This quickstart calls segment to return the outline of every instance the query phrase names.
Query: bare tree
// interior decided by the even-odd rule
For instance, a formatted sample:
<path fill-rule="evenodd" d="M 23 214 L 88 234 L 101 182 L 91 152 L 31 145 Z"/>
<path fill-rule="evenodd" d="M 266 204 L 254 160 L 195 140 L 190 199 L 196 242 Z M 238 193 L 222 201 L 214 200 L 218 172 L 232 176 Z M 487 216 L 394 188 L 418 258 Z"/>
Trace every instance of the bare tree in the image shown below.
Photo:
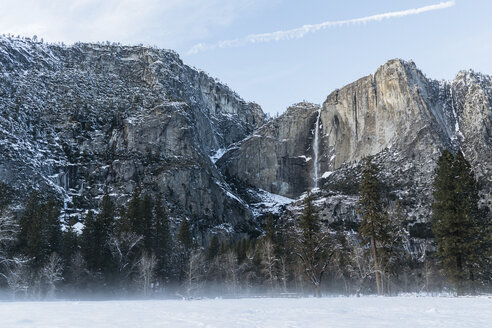
<path fill-rule="evenodd" d="M 155 271 L 157 263 L 157 260 L 154 254 L 150 254 L 144 252 L 140 258 L 138 262 L 138 270 L 140 279 L 142 286 L 143 292 L 145 296 L 148 296 L 151 286 L 151 284 L 155 276 Z"/>
<path fill-rule="evenodd" d="M 9 266 L 14 265 L 14 260 L 9 255 L 9 249 L 12 248 L 16 241 L 16 236 L 18 229 L 18 227 L 14 220 L 9 216 L 3 215 L 2 211 L 0 211 L 0 276 L 7 280 L 8 280 L 7 275 L 9 272 Z"/>
<path fill-rule="evenodd" d="M 435 294 L 433 293 L 442 288 L 442 277 L 439 272 L 439 269 L 436 262 L 428 255 L 429 249 L 431 246 L 429 242 L 424 242 L 421 248 L 417 250 L 417 257 L 422 266 L 421 271 L 419 275 L 421 279 L 418 283 L 418 291 L 420 292 L 424 291 L 427 293 Z"/>
<path fill-rule="evenodd" d="M 109 240 L 108 243 L 113 257 L 116 261 L 118 272 L 120 276 L 122 282 L 128 281 L 129 276 L 134 272 L 135 267 L 137 263 L 135 253 L 140 242 L 142 241 L 143 237 L 132 232 L 123 232 L 121 233 L 112 235 Z"/>
<path fill-rule="evenodd" d="M 275 253 L 274 246 L 271 240 L 267 239 L 263 239 L 260 245 L 260 253 L 261 257 L 262 271 L 265 276 L 267 282 L 271 292 L 276 288 L 277 278 L 277 271 L 278 271 L 277 267 L 279 260 L 276 258 Z"/>
<path fill-rule="evenodd" d="M 349 254 L 349 262 L 347 266 L 347 269 L 352 279 L 354 279 L 357 283 L 356 291 L 356 295 L 359 296 L 363 285 L 366 279 L 371 276 L 375 274 L 376 270 L 374 264 L 371 257 L 367 256 L 366 252 L 357 242 L 351 243 L 351 248 Z"/>
<path fill-rule="evenodd" d="M 282 284 L 282 292 L 286 293 L 288 292 L 287 287 L 288 276 L 289 274 L 287 264 L 287 256 L 284 255 L 280 257 L 280 262 L 279 260 L 280 265 L 280 268 L 279 277 Z"/>
<path fill-rule="evenodd" d="M 23 257 L 15 257 L 9 261 L 7 267 L 7 272 L 4 276 L 10 289 L 12 293 L 13 299 L 16 299 L 18 294 L 22 292 L 26 295 L 30 286 L 30 278 L 28 264 L 30 259 Z"/>
<path fill-rule="evenodd" d="M 242 282 L 241 287 L 243 287 L 246 292 L 252 291 L 254 283 L 257 281 L 258 276 L 256 270 L 255 258 L 257 253 L 256 247 L 249 247 L 245 253 L 245 258 L 239 266 L 238 271 L 238 280 Z"/>
<path fill-rule="evenodd" d="M 203 281 L 204 273 L 204 257 L 203 253 L 199 250 L 192 250 L 190 254 L 189 260 L 186 269 L 185 291 L 188 297 L 195 295 L 200 289 L 202 285 Z"/>
<path fill-rule="evenodd" d="M 295 287 L 296 291 L 302 294 L 304 294 L 306 282 L 306 277 L 304 273 L 304 269 L 302 264 L 299 258 L 296 258 L 295 261 L 293 268 L 293 272 Z"/>
<path fill-rule="evenodd" d="M 74 287 L 79 288 L 83 288 L 91 276 L 91 272 L 87 269 L 87 264 L 81 252 L 77 251 L 73 256 L 67 269 L 68 273 L 68 279 Z"/>
<path fill-rule="evenodd" d="M 48 259 L 47 263 L 41 268 L 42 278 L 45 283 L 47 287 L 47 292 L 46 296 L 49 298 L 53 298 L 55 294 L 56 288 L 56 283 L 63 280 L 62 274 L 63 272 L 63 267 L 61 257 L 56 253 L 52 253 Z"/>
<path fill-rule="evenodd" d="M 233 250 L 228 250 L 222 257 L 225 274 L 225 283 L 227 288 L 232 294 L 236 294 L 238 291 L 238 264 L 236 255 Z"/>

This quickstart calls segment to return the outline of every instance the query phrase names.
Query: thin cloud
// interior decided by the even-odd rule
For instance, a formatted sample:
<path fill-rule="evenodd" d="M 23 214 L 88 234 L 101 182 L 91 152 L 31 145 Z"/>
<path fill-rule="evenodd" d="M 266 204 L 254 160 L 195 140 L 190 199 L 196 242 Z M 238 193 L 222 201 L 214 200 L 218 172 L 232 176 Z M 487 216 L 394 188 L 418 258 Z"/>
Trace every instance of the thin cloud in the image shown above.
<path fill-rule="evenodd" d="M 178 48 L 188 46 L 211 35 L 215 29 L 227 27 L 236 19 L 248 13 L 270 5 L 266 1 L 256 0 L 164 0 L 53 0 L 0 0 L 0 34 L 9 34 L 25 36 L 31 36 L 35 35 L 49 42 L 60 42 L 73 43 L 78 41 L 93 42 L 109 40 L 129 44 L 140 44 L 155 45 L 165 48 Z"/>
<path fill-rule="evenodd" d="M 410 9 L 379 14 L 358 18 L 335 21 L 327 21 L 319 24 L 307 25 L 293 29 L 260 34 L 252 34 L 242 38 L 220 41 L 213 44 L 203 43 L 199 43 L 193 46 L 187 53 L 189 55 L 195 54 L 200 52 L 217 48 L 228 48 L 244 46 L 248 44 L 263 43 L 275 41 L 282 41 L 286 40 L 299 39 L 310 33 L 314 33 L 318 31 L 332 27 L 340 27 L 349 25 L 364 24 L 376 21 L 381 21 L 386 19 L 397 18 L 412 15 L 417 15 L 425 12 L 439 10 L 455 6 L 455 0 L 417 8 Z"/>

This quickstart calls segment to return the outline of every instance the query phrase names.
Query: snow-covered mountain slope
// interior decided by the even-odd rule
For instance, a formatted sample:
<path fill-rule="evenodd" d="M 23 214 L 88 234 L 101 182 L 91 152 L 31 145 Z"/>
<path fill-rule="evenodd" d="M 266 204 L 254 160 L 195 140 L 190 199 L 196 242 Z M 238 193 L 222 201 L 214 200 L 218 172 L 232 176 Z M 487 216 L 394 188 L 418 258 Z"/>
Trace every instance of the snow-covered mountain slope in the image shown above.
<path fill-rule="evenodd" d="M 97 206 L 97 200 L 106 191 L 121 205 L 136 187 L 164 197 L 172 214 L 191 216 L 206 227 L 227 221 L 241 226 L 252 219 L 252 212 L 242 201 L 235 197 L 210 158 L 217 151 L 245 138 L 256 128 L 264 123 L 265 115 L 257 104 L 244 102 L 237 94 L 204 73 L 183 64 L 177 54 L 171 51 L 138 46 L 125 46 L 110 44 L 77 44 L 70 46 L 47 44 L 27 39 L 0 37 L 0 180 L 13 187 L 20 200 L 32 186 L 53 193 L 65 199 L 66 212 L 76 214 Z"/>

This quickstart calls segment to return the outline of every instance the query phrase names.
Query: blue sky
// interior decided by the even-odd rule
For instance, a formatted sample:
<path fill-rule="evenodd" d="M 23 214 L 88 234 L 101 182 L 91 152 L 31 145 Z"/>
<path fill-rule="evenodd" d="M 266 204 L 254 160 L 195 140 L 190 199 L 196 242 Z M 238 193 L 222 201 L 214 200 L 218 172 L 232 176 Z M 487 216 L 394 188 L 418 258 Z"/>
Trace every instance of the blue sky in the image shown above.
<path fill-rule="evenodd" d="M 413 59 L 428 77 L 439 79 L 452 79 L 459 70 L 471 68 L 492 75 L 492 0 L 456 0 L 452 2 L 441 0 L 392 1 L 388 0 L 301 1 L 275 0 L 114 0 L 100 1 L 94 0 L 54 1 L 22 0 L 11 1 L 1 0 L 0 5 L 0 33 L 42 37 L 47 41 L 71 43 L 77 41 L 117 41 L 128 44 L 142 43 L 176 50 L 187 64 L 200 68 L 227 84 L 247 100 L 258 102 L 267 113 L 282 113 L 289 105 L 304 100 L 321 104 L 330 92 L 365 75 L 372 73 L 387 60 L 393 58 Z M 268 33 L 292 30 L 308 24 L 348 20 L 395 12 L 403 12 L 408 14 L 380 20 L 369 19 L 364 23 L 349 23 L 325 28 L 296 38 L 283 37 L 277 42 Z M 266 32 L 268 42 L 253 43 L 246 42 L 245 37 Z M 409 15 L 409 9 L 441 4 L 440 8 Z M 197 44 L 204 44 L 203 51 L 193 52 Z M 232 43 L 234 47 L 217 47 L 218 43 L 226 46 Z"/>

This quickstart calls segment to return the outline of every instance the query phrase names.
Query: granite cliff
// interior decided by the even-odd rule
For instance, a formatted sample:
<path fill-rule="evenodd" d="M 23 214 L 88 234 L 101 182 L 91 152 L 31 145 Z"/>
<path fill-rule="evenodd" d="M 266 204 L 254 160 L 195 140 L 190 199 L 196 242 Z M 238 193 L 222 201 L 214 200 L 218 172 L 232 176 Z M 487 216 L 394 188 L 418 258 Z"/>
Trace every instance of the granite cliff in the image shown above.
<path fill-rule="evenodd" d="M 429 80 L 413 63 L 396 59 L 388 61 L 375 72 L 331 93 L 321 107 L 313 104 L 301 103 L 293 106 L 277 119 L 269 122 L 248 138 L 235 145 L 217 162 L 223 173 L 244 188 L 260 188 L 270 192 L 293 198 L 301 197 L 308 190 L 312 189 L 322 218 L 329 224 L 347 223 L 351 228 L 359 221 L 354 207 L 357 200 L 360 166 L 360 159 L 372 154 L 381 169 L 381 180 L 392 211 L 398 210 L 405 216 L 408 227 L 415 237 L 429 236 L 429 221 L 431 210 L 432 185 L 437 159 L 443 149 L 462 150 L 474 169 L 482 187 L 481 191 L 484 203 L 490 204 L 492 197 L 492 106 L 492 77 L 469 71 L 461 71 L 452 82 Z M 298 200 L 289 206 L 282 216 L 289 218 L 299 212 L 301 204 Z"/>
<path fill-rule="evenodd" d="M 20 201 L 32 187 L 64 200 L 64 214 L 81 219 L 87 210 L 97 208 L 97 200 L 106 192 L 120 205 L 124 204 L 136 188 L 155 194 L 162 194 L 172 215 L 189 217 L 206 228 L 226 223 L 241 231 L 252 224 L 253 215 L 247 204 L 232 194 L 230 188 L 214 164 L 214 156 L 233 143 L 245 138 L 264 122 L 265 116 L 258 105 L 246 102 L 226 86 L 202 72 L 183 64 L 177 54 L 171 51 L 137 46 L 124 46 L 113 44 L 77 44 L 70 46 L 47 44 L 31 40 L 0 37 L 0 180 L 12 188 Z"/>
<path fill-rule="evenodd" d="M 14 197 L 20 202 L 32 187 L 63 199 L 63 214 L 81 221 L 86 210 L 97 208 L 98 199 L 106 192 L 120 205 L 124 205 L 136 187 L 146 193 L 162 194 L 172 217 L 191 217 L 195 228 L 204 232 L 221 230 L 225 233 L 261 233 L 261 215 L 271 211 L 286 219 L 295 217 L 301 208 L 300 201 L 306 191 L 313 190 L 322 219 L 328 224 L 344 224 L 348 230 L 359 222 L 355 209 L 361 159 L 370 154 L 380 166 L 385 195 L 394 211 L 404 213 L 410 231 L 415 238 L 425 238 L 429 233 L 431 188 L 436 161 L 442 149 L 462 150 L 474 169 L 479 180 L 484 204 L 492 202 L 492 77 L 471 71 L 460 71 L 452 82 L 428 79 L 413 63 L 397 59 L 388 61 L 375 72 L 331 93 L 323 104 L 297 103 L 277 118 L 268 120 L 258 105 L 246 102 L 226 86 L 202 72 L 188 66 L 173 51 L 137 46 L 125 46 L 114 44 L 76 44 L 69 46 L 46 44 L 34 40 L 0 37 L 0 180 L 12 188 Z"/>

